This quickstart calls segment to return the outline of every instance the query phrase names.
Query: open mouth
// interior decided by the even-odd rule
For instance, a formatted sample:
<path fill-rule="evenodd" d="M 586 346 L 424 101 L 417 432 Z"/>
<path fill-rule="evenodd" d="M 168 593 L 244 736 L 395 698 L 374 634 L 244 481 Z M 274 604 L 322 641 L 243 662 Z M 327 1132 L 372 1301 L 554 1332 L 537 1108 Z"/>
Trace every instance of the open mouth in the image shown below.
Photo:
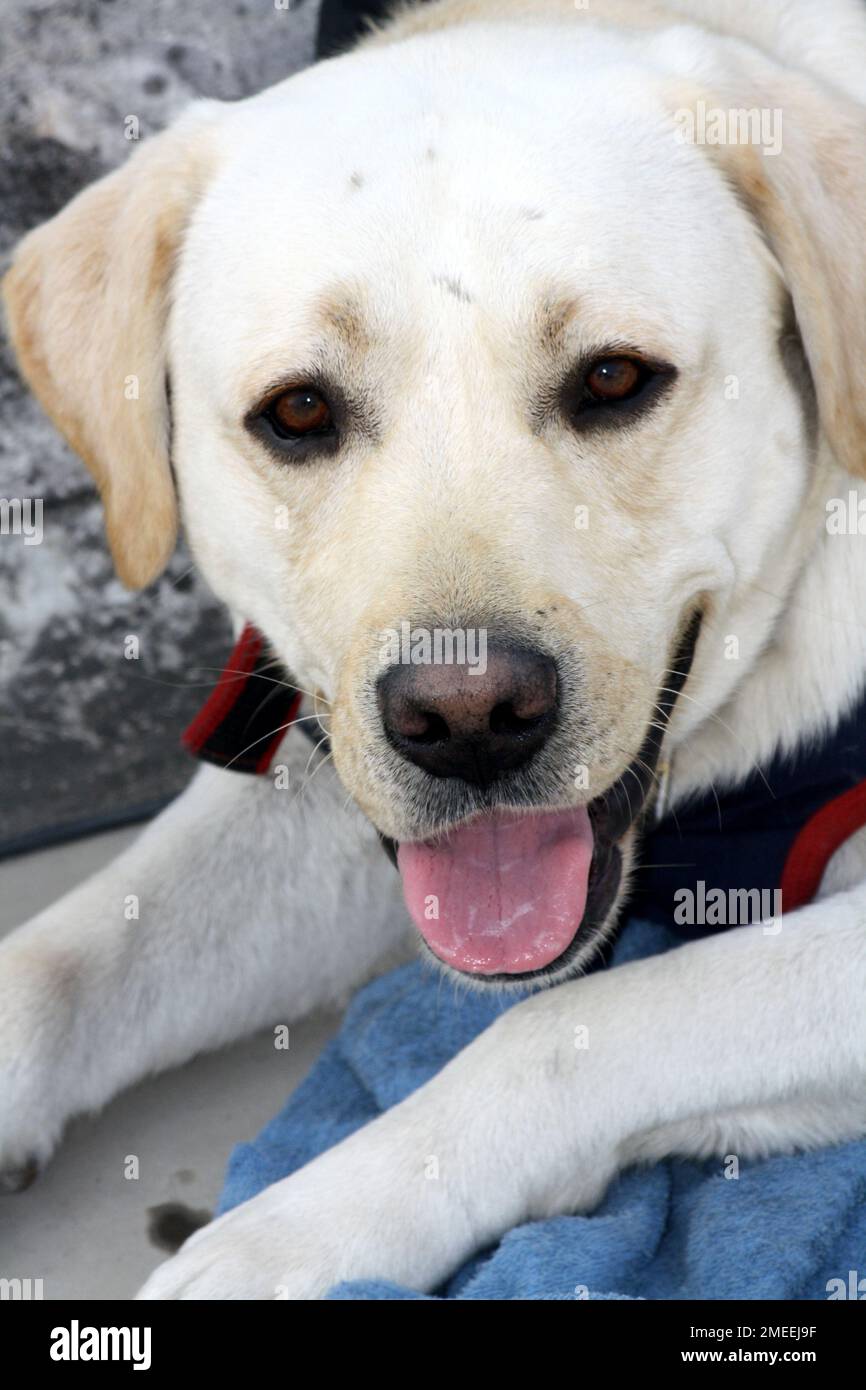
<path fill-rule="evenodd" d="M 621 840 L 644 819 L 652 799 L 661 747 L 669 717 L 688 674 L 700 630 L 701 614 L 696 612 L 688 624 L 637 757 L 609 789 L 585 806 L 535 812 L 503 810 L 476 818 L 431 841 L 402 843 L 396 851 L 406 904 L 417 929 L 435 957 L 452 969 L 490 983 L 515 982 L 558 973 L 597 942 L 616 902 L 622 880 Z"/>
<path fill-rule="evenodd" d="M 586 912 L 595 837 L 587 807 L 533 814 L 500 812 L 474 819 L 435 842 L 402 844 L 397 854 L 406 903 L 416 927 L 435 956 L 454 969 L 468 974 L 513 976 L 534 973 L 558 960 L 572 943 Z"/>

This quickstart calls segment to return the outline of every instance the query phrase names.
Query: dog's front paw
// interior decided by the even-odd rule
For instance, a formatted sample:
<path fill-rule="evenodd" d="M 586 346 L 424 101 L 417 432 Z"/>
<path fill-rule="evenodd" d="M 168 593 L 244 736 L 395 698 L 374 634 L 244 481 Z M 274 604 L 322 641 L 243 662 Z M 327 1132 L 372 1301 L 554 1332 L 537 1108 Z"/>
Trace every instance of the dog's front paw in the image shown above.
<path fill-rule="evenodd" d="M 139 1299 L 319 1300 L 335 1285 L 346 1280 L 382 1279 L 423 1290 L 433 1287 L 476 1243 L 465 1231 L 466 1202 L 452 1203 L 445 1183 L 426 1180 L 424 1162 L 430 1150 L 427 1130 L 408 1119 L 406 1101 L 297 1171 L 196 1233 L 172 1259 L 155 1271 L 139 1294 Z"/>
<path fill-rule="evenodd" d="M 320 1298 L 340 1279 L 339 1258 L 326 1239 L 320 1239 L 313 1212 L 300 1212 L 294 1221 L 286 1211 L 280 1198 L 283 1182 L 232 1211 L 193 1235 L 175 1256 L 157 1268 L 137 1295 L 140 1300 L 308 1300 Z"/>
<path fill-rule="evenodd" d="M 51 952 L 19 946 L 13 937 L 0 948 L 0 1193 L 14 1193 L 27 1188 L 48 1161 L 75 1106 L 76 1085 L 80 1078 L 70 1074 L 70 1063 L 75 1063 L 69 1039 L 74 1035 L 71 1014 L 75 993 L 74 967 L 69 960 Z"/>

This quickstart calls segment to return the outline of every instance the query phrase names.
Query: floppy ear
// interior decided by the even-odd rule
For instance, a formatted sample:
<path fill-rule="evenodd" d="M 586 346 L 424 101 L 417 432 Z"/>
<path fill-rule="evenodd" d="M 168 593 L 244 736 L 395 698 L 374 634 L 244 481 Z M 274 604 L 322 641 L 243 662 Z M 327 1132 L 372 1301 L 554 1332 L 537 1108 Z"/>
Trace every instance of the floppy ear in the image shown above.
<path fill-rule="evenodd" d="M 212 162 L 211 135 L 218 104 L 198 103 L 168 131 L 151 139 L 119 169 L 80 193 L 64 210 L 21 240 L 2 286 L 11 337 L 23 375 L 52 420 L 94 475 L 104 503 L 108 538 L 118 575 L 130 587 L 142 587 L 158 576 L 169 559 L 176 539 L 177 509 L 169 458 L 169 424 L 165 362 L 165 333 L 173 267 L 189 216 L 208 179 Z"/>
<path fill-rule="evenodd" d="M 866 475 L 866 391 L 862 388 L 866 348 L 866 108 L 811 78 L 757 59 L 743 63 L 743 72 L 703 97 L 706 109 L 738 114 L 763 111 L 778 123 L 779 153 L 769 153 L 755 143 L 706 145 L 706 152 L 718 161 L 740 198 L 758 222 L 787 282 L 815 389 L 821 425 L 837 461 L 852 473 Z M 693 94 L 687 105 L 696 116 L 696 99 Z"/>

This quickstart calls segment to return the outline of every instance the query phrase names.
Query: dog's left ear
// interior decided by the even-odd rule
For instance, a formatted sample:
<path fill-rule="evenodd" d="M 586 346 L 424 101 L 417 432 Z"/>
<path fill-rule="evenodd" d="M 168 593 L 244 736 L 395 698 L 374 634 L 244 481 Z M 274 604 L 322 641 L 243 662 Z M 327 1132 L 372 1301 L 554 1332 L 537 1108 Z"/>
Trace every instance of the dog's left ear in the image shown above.
<path fill-rule="evenodd" d="M 18 246 L 2 286 L 11 338 L 23 375 L 53 422 L 94 474 L 104 505 L 108 538 L 118 575 L 130 587 L 141 588 L 159 575 L 173 551 L 177 526 L 177 509 L 170 463 L 165 343 L 172 274 L 187 222 L 213 167 L 213 131 L 220 104 L 201 101 L 168 130 L 147 140 L 123 166 L 83 191 L 53 219 L 28 234 Z"/>
<path fill-rule="evenodd" d="M 756 219 L 786 278 L 815 389 L 822 429 L 838 462 L 853 474 L 866 475 L 866 394 L 863 375 L 866 358 L 866 109 L 814 79 L 740 52 L 736 60 L 737 73 L 698 97 L 691 91 L 686 105 L 699 131 L 698 102 L 705 102 L 703 129 L 706 134 L 708 109 L 732 120 L 764 121 L 765 138 L 749 143 L 706 143 L 705 152 L 719 163 L 744 205 Z"/>

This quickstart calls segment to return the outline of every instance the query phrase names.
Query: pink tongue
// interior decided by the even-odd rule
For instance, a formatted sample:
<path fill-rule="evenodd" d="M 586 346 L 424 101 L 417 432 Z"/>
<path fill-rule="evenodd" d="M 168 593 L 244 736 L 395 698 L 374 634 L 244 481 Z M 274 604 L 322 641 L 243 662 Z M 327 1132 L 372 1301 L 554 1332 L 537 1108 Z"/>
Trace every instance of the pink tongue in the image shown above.
<path fill-rule="evenodd" d="M 592 829 L 584 807 L 567 811 L 538 814 L 500 813 L 472 821 L 436 842 L 400 844 L 398 858 L 406 903 L 415 924 L 436 957 L 463 972 L 520 974 L 538 969 L 556 959 L 572 942 L 584 914 L 593 844 Z"/>

